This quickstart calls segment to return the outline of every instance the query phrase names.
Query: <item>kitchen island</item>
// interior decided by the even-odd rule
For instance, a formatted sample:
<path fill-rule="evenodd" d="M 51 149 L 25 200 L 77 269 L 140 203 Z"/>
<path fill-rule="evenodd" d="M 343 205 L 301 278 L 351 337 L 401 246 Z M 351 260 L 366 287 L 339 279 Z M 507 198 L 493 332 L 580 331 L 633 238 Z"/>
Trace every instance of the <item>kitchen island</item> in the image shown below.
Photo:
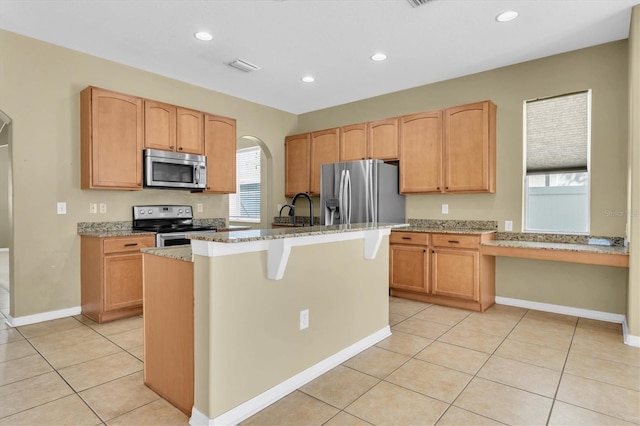
<path fill-rule="evenodd" d="M 257 230 L 193 235 L 191 242 L 194 265 L 194 403 L 190 424 L 236 424 L 311 380 L 390 335 L 388 319 L 388 237 L 393 224 L 356 224 L 348 226 L 315 227 Z"/>

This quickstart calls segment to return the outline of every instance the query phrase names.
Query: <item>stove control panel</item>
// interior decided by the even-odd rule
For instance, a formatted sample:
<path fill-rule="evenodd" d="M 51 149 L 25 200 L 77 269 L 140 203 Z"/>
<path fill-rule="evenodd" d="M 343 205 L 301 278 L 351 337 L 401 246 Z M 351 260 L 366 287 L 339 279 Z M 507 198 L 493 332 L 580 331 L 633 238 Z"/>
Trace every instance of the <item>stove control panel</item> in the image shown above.
<path fill-rule="evenodd" d="M 146 205 L 144 206 L 133 206 L 133 216 L 134 220 L 143 219 L 193 219 L 192 207 L 184 205 Z"/>

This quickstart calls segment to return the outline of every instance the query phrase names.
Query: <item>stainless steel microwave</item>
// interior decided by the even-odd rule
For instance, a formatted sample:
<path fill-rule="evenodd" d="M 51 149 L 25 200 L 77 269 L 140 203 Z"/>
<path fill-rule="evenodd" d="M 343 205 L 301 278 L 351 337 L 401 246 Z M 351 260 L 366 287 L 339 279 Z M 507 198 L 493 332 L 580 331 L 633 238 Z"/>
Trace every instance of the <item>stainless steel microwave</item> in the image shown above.
<path fill-rule="evenodd" d="M 202 155 L 190 154 L 150 149 L 144 149 L 144 187 L 151 188 L 192 189 L 205 189 L 207 182 L 207 172 L 206 157 Z"/>

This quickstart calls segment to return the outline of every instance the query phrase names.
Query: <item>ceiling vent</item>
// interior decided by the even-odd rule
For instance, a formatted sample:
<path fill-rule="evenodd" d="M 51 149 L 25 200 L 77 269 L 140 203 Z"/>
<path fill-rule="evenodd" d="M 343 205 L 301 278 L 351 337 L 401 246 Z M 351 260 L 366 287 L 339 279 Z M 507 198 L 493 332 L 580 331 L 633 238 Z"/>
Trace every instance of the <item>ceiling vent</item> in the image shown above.
<path fill-rule="evenodd" d="M 410 5 L 415 8 L 416 7 L 423 5 L 427 3 L 432 0 L 407 0 Z"/>
<path fill-rule="evenodd" d="M 249 72 L 256 71 L 260 69 L 261 68 L 244 60 L 238 58 L 238 59 L 235 60 L 229 63 L 230 66 L 245 72 Z"/>

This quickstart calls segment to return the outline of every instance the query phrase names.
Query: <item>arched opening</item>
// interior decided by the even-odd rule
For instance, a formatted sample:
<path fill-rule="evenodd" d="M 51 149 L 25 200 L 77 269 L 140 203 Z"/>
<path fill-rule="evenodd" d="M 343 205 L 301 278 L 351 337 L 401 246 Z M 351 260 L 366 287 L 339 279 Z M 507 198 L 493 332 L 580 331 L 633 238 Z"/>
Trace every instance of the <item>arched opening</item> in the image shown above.
<path fill-rule="evenodd" d="M 269 215 L 274 210 L 272 197 L 269 196 L 273 191 L 273 157 L 266 143 L 257 137 L 249 135 L 245 135 L 238 138 L 237 143 L 237 149 L 239 153 L 245 150 L 249 150 L 256 147 L 260 149 L 260 181 L 259 185 L 260 199 L 260 219 L 259 223 L 254 221 L 253 222 L 237 220 L 232 219 L 232 214 L 233 206 L 230 206 L 230 223 L 237 224 L 248 225 L 259 228 L 268 228 L 268 224 L 272 221 Z M 230 204 L 235 201 L 240 205 L 240 187 L 241 183 L 238 179 L 236 196 L 230 197 Z M 242 208 L 235 210 L 236 212 Z"/>
<path fill-rule="evenodd" d="M 0 110 L 0 228 L 0 318 L 3 322 L 11 313 L 11 307 L 13 303 L 11 295 L 15 293 L 12 287 L 12 256 L 13 237 L 12 208 L 13 191 L 12 180 L 11 153 L 12 127 L 10 118 Z"/>

